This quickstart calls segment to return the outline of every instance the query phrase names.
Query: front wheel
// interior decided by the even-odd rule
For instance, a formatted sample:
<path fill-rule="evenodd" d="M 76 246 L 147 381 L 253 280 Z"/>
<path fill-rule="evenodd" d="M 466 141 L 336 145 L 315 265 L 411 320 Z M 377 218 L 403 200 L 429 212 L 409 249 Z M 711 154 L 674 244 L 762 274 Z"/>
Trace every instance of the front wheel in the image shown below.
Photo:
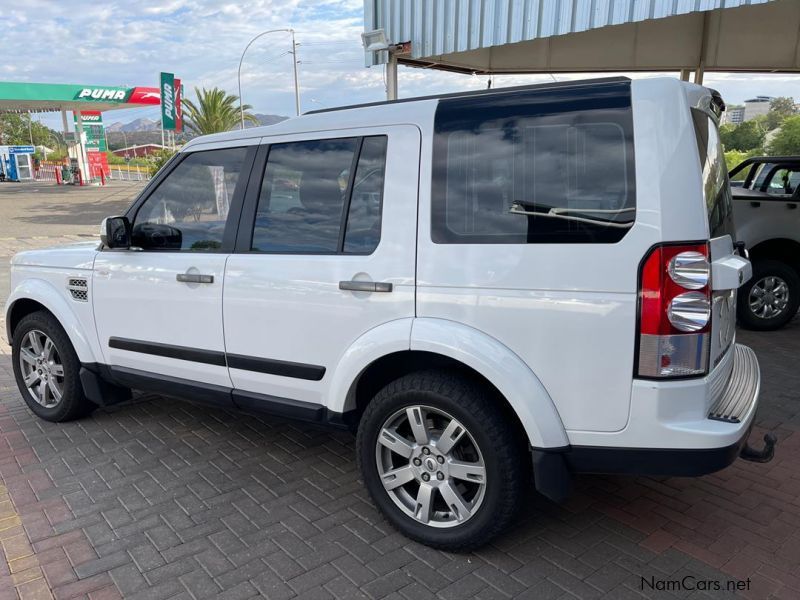
<path fill-rule="evenodd" d="M 530 471 L 525 444 L 496 398 L 478 384 L 445 372 L 412 373 L 394 381 L 377 394 L 367 408 L 359 425 L 357 444 L 359 462 L 364 482 L 376 504 L 390 522 L 406 536 L 436 548 L 454 551 L 465 551 L 484 544 L 504 529 L 512 520 L 530 479 Z"/>
<path fill-rule="evenodd" d="M 739 321 L 745 328 L 763 331 L 780 329 L 794 317 L 800 304 L 800 278 L 795 270 L 785 263 L 777 260 L 762 260 L 753 263 L 753 277 L 740 288 L 737 304 Z"/>
<path fill-rule="evenodd" d="M 79 376 L 80 362 L 66 333 L 58 321 L 49 312 L 33 312 L 22 319 L 13 332 L 12 359 L 14 372 L 18 387 L 27 405 L 38 416 L 50 422 L 62 422 L 72 420 L 89 414 L 97 406 L 85 397 Z"/>

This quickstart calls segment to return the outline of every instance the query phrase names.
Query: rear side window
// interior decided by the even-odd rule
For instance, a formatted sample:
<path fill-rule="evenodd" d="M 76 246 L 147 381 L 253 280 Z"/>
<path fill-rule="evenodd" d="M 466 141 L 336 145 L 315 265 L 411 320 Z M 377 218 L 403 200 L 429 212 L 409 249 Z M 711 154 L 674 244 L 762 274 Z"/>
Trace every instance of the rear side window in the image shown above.
<path fill-rule="evenodd" d="M 490 96 L 441 100 L 436 114 L 432 200 L 432 238 L 438 243 L 479 244 L 576 243 L 612 243 L 621 240 L 635 221 L 635 188 L 629 83 L 602 86 L 521 92 Z"/>
<path fill-rule="evenodd" d="M 353 185 L 344 241 L 344 251 L 348 253 L 370 253 L 377 247 L 381 232 L 381 216 L 387 139 L 386 135 L 364 138 Z"/>
<path fill-rule="evenodd" d="M 708 217 L 710 237 L 715 238 L 727 234 L 735 238 L 733 219 L 732 198 L 723 148 L 716 124 L 706 113 L 697 109 L 692 109 L 692 114 L 695 127 L 703 179 L 703 191 Z"/>

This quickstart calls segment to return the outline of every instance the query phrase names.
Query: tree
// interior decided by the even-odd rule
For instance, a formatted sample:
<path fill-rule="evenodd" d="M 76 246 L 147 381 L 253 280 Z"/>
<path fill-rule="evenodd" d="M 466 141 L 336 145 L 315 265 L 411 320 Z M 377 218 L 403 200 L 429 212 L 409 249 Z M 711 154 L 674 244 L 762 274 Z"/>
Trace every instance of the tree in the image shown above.
<path fill-rule="evenodd" d="M 183 99 L 184 113 L 184 121 L 187 128 L 199 135 L 229 131 L 239 126 L 241 122 L 240 109 L 238 102 L 239 98 L 216 87 L 210 90 L 194 88 L 197 99 L 197 104 L 188 99 Z M 258 120 L 249 112 L 245 112 L 244 120 L 250 123 L 258 124 Z M 252 109 L 250 105 L 245 104 L 242 108 L 246 111 Z"/>
<path fill-rule="evenodd" d="M 720 136 L 723 144 L 726 150 L 737 150 L 741 152 L 747 152 L 762 147 L 766 137 L 766 130 L 761 120 L 753 119 L 755 120 L 745 121 L 738 125 L 728 124 L 723 125 L 720 129 Z"/>
<path fill-rule="evenodd" d="M 800 155 L 800 116 L 792 116 L 785 119 L 780 129 L 771 140 L 768 147 L 768 153 L 773 156 L 782 155 Z"/>
<path fill-rule="evenodd" d="M 162 167 L 171 159 L 175 152 L 167 148 L 165 148 L 151 155 L 148 169 L 151 176 L 155 176 Z"/>
<path fill-rule="evenodd" d="M 34 145 L 43 145 L 52 147 L 54 144 L 53 137 L 55 133 L 50 129 L 37 121 L 33 121 L 30 114 L 23 114 L 10 113 L 0 115 L 0 144 L 7 145 L 26 145 L 31 144 L 31 137 Z"/>
<path fill-rule="evenodd" d="M 770 109 L 765 118 L 765 125 L 769 132 L 781 126 L 782 122 L 787 118 L 796 114 L 795 103 L 793 98 L 789 97 L 777 97 L 770 100 Z"/>

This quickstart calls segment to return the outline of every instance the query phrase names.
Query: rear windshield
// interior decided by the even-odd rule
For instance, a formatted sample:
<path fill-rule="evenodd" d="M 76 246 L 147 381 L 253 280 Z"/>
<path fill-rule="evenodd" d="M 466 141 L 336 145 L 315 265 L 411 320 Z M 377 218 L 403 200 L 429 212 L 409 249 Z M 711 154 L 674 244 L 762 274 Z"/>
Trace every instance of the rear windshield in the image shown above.
<path fill-rule="evenodd" d="M 692 109 L 692 113 L 696 134 L 702 171 L 704 199 L 706 204 L 711 239 L 728 234 L 735 239 L 732 212 L 732 199 L 723 148 L 716 124 L 706 113 L 697 109 Z"/>

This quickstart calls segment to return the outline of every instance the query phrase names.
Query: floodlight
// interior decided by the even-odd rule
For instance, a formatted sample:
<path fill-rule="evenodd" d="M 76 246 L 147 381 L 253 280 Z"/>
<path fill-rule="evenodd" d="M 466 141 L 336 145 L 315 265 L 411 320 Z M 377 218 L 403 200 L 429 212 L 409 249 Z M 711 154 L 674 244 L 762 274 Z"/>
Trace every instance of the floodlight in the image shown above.
<path fill-rule="evenodd" d="M 370 52 L 374 52 L 388 50 L 391 45 L 389 42 L 384 29 L 377 29 L 372 31 L 361 33 L 362 43 L 366 51 Z"/>

